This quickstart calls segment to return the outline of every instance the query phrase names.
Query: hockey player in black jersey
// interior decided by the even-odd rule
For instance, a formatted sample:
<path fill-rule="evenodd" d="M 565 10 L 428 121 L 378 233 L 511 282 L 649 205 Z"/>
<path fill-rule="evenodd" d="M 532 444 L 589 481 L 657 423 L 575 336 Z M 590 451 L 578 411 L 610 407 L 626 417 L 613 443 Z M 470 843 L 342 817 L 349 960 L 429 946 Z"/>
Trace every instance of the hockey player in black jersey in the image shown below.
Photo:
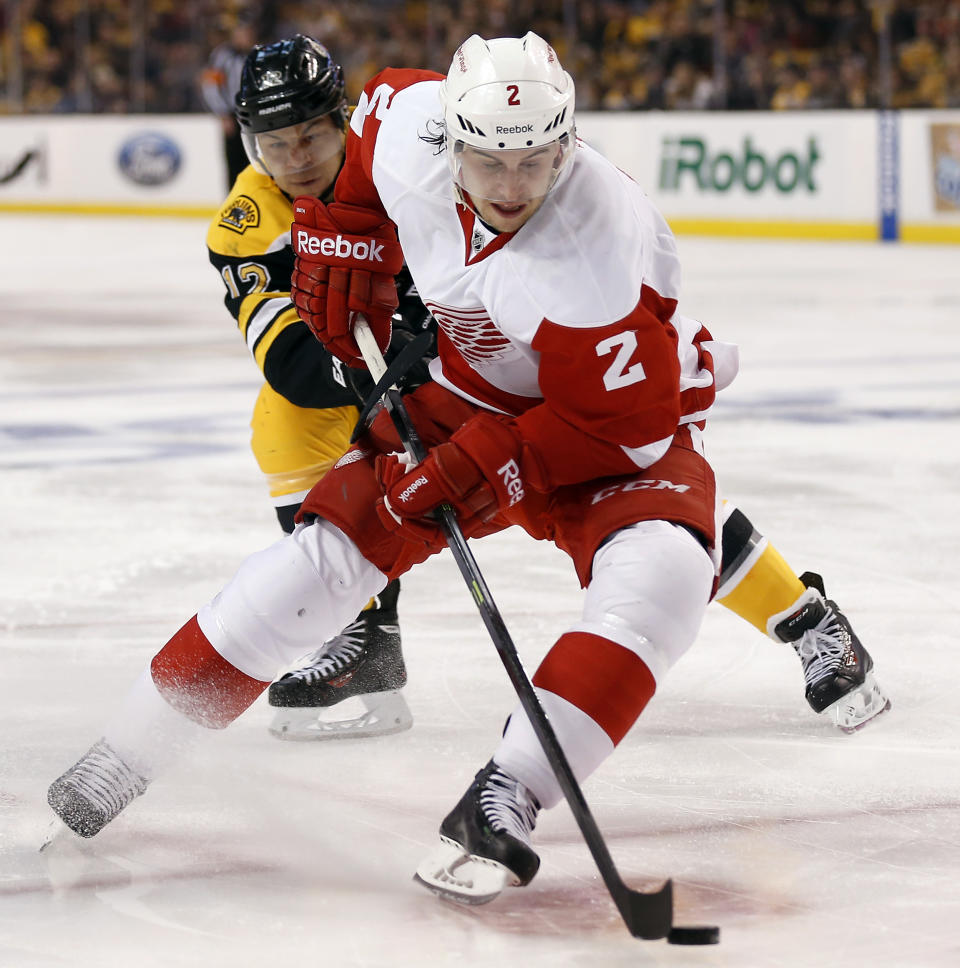
<path fill-rule="evenodd" d="M 318 342 L 298 316 L 289 296 L 293 256 L 290 241 L 293 196 L 309 194 L 328 200 L 343 160 L 348 112 L 342 70 L 320 43 L 302 35 L 254 49 L 246 57 L 235 109 L 250 163 L 239 175 L 207 234 L 209 257 L 226 288 L 225 303 L 264 378 L 252 415 L 252 450 L 263 473 L 282 529 L 290 533 L 301 500 L 345 451 L 358 416 L 356 377 Z M 307 656 L 297 668 L 270 686 L 269 703 L 275 708 L 271 731 L 282 739 L 315 739 L 384 734 L 408 728 L 413 720 L 401 692 L 406 681 L 397 613 L 398 582 L 393 582 L 342 633 Z M 395 323 L 398 344 L 431 323 L 405 272 L 397 276 L 400 305 Z"/>

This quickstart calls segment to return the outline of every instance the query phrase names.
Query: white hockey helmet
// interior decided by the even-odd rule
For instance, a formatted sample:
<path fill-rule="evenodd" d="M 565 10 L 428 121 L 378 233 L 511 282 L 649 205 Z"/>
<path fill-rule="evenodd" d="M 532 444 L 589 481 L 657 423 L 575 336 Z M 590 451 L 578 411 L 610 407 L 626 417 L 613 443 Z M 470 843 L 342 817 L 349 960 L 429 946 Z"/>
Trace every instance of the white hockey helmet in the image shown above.
<path fill-rule="evenodd" d="M 572 159 L 575 142 L 574 105 L 575 88 L 571 76 L 563 69 L 553 48 L 534 32 L 528 32 L 523 38 L 485 39 L 473 34 L 456 50 L 447 78 L 440 84 L 440 100 L 443 109 L 448 158 L 455 183 L 467 192 L 476 193 L 481 187 L 465 183 L 459 157 L 465 146 L 491 153 L 522 151 L 556 144 L 558 149 L 552 163 L 552 176 L 546 191 L 553 187 Z"/>

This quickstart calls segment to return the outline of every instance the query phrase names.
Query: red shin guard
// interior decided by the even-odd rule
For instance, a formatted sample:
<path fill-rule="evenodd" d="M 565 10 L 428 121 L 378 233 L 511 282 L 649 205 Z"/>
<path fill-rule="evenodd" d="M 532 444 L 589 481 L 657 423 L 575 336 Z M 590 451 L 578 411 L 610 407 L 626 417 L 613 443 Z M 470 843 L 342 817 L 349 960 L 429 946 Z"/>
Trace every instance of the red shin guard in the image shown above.
<path fill-rule="evenodd" d="M 250 706 L 269 684 L 247 676 L 216 652 L 200 628 L 195 615 L 176 633 L 151 662 L 151 674 L 158 691 L 171 706 L 193 721 L 208 728 L 221 729 L 228 725 Z"/>
<path fill-rule="evenodd" d="M 657 685 L 648 667 L 635 653 L 605 638 L 585 632 L 572 632 L 562 635 L 545 657 L 532 680 L 534 685 L 564 698 L 592 718 L 607 734 L 615 745 L 624 737 L 654 694 Z"/>

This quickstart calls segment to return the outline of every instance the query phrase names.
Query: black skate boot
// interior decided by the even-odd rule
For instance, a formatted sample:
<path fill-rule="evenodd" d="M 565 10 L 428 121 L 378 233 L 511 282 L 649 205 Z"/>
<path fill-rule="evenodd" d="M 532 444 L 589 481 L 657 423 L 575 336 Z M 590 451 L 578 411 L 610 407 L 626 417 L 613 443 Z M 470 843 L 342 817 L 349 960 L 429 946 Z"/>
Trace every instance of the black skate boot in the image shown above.
<path fill-rule="evenodd" d="M 419 866 L 414 879 L 439 896 L 464 904 L 480 904 L 489 902 L 499 895 L 505 886 L 526 886 L 538 871 L 540 859 L 529 843 L 541 805 L 522 783 L 500 768 L 491 760 L 477 775 L 464 795 L 440 826 L 441 848 Z"/>
<path fill-rule="evenodd" d="M 94 836 L 136 798 L 145 792 L 149 781 L 129 768 L 106 742 L 101 740 L 90 749 L 73 767 L 52 783 L 48 790 L 47 799 L 50 806 L 66 825 L 81 837 L 90 838 Z"/>
<path fill-rule="evenodd" d="M 412 716 L 400 691 L 406 683 L 407 676 L 402 654 L 397 612 L 399 582 L 395 579 L 354 622 L 305 660 L 304 664 L 273 683 L 268 690 L 268 703 L 275 711 L 269 731 L 278 738 L 296 740 L 385 735 L 412 727 Z M 328 718 L 323 712 L 350 699 L 356 699 L 351 716 L 339 708 Z"/>
<path fill-rule="evenodd" d="M 828 713 L 835 724 L 844 731 L 853 732 L 890 707 L 890 701 L 880 689 L 873 675 L 873 660 L 855 634 L 848 620 L 833 600 L 826 599 L 821 576 L 808 572 L 799 577 L 807 590 L 788 610 L 772 617 L 768 623 L 768 631 L 773 639 L 793 645 L 801 661 L 805 675 L 807 701 L 816 714 Z"/>

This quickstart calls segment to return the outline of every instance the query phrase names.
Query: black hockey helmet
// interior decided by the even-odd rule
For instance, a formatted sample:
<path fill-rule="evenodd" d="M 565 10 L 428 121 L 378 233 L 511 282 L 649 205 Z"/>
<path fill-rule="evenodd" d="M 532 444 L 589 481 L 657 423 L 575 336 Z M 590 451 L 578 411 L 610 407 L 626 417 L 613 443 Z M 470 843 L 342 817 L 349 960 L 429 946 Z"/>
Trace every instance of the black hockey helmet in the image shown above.
<path fill-rule="evenodd" d="M 301 33 L 272 44 L 255 46 L 248 55 L 243 66 L 240 85 L 235 101 L 235 115 L 243 132 L 253 134 L 280 129 L 322 115 L 330 115 L 342 130 L 347 126 L 347 108 L 343 70 L 321 43 Z"/>

